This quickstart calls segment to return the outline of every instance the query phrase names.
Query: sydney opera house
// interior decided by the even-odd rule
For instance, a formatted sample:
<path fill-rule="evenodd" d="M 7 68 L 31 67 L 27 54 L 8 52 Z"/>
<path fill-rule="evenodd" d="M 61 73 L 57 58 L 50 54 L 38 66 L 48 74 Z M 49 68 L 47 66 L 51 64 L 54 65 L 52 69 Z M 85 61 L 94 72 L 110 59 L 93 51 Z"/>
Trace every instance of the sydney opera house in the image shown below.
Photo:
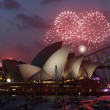
<path fill-rule="evenodd" d="M 100 80 L 93 80 L 93 74 L 100 64 L 100 62 L 90 62 L 92 61 L 85 59 L 86 58 L 82 55 L 75 55 L 75 53 L 71 53 L 70 51 L 71 45 L 62 45 L 62 42 L 57 42 L 48 46 L 39 52 L 34 58 L 30 64 L 27 64 L 21 61 L 10 59 L 3 59 L 1 62 L 0 72 L 1 88 L 0 92 L 6 94 L 55 94 L 56 92 L 65 94 L 69 94 L 73 93 L 76 94 L 79 92 L 84 93 L 88 93 L 99 92 L 100 88 Z"/>

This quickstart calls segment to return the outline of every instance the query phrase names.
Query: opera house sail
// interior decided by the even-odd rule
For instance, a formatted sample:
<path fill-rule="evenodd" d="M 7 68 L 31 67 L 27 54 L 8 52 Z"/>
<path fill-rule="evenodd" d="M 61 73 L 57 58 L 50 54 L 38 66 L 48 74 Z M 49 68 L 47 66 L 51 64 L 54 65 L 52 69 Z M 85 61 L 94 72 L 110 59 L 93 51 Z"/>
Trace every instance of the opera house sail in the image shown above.
<path fill-rule="evenodd" d="M 59 79 L 62 79 L 62 76 L 64 72 L 64 68 L 66 61 L 68 55 L 70 51 L 70 45 L 66 45 L 68 46 L 64 46 L 52 54 L 49 58 L 45 64 L 43 68 L 43 70 L 47 73 L 55 80 L 55 66 L 57 66 L 59 77 Z"/>
<path fill-rule="evenodd" d="M 25 81 L 29 81 L 27 80 L 36 73 L 40 71 L 41 69 L 38 67 L 33 65 L 27 64 L 23 64 L 19 65 L 19 68 Z"/>

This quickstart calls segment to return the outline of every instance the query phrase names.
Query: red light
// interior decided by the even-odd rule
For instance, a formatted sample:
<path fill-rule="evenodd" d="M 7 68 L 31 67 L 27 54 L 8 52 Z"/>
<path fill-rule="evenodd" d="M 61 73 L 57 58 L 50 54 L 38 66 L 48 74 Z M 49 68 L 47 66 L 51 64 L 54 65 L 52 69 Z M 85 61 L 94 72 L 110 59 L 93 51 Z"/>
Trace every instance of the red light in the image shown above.
<path fill-rule="evenodd" d="M 0 61 L 0 67 L 2 67 L 2 63 Z"/>
<path fill-rule="evenodd" d="M 7 59 L 12 60 L 11 56 L 10 58 Z"/>

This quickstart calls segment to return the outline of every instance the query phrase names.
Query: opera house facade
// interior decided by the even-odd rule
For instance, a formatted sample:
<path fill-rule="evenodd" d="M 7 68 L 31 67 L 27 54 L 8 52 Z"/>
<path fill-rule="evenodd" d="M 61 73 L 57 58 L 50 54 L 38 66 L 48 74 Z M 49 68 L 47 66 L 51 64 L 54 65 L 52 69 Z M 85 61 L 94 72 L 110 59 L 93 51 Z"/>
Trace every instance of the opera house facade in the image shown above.
<path fill-rule="evenodd" d="M 21 61 L 10 59 L 3 59 L 1 62 L 2 65 L 0 73 L 0 78 L 1 82 L 2 90 L 6 95 L 8 93 L 13 94 L 11 93 L 20 94 L 55 94 L 56 90 L 59 93 L 67 94 L 71 94 L 71 92 L 77 93 L 78 92 L 98 92 L 99 90 L 100 82 L 92 79 L 93 75 L 93 74 L 100 64 L 100 62 L 92 62 L 89 60 L 85 59 L 83 55 L 80 55 L 76 56 L 75 53 L 71 53 L 70 51 L 71 45 L 62 45 L 62 42 L 57 42 L 48 46 L 39 52 L 35 57 L 30 64 L 27 64 Z"/>

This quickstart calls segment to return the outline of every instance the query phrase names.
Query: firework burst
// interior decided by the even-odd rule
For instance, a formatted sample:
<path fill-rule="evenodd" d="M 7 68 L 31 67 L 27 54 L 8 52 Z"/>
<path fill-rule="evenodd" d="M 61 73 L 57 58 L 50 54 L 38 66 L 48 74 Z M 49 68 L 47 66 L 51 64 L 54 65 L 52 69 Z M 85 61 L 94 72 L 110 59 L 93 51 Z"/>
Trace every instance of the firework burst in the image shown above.
<path fill-rule="evenodd" d="M 80 45 L 85 45 L 83 46 L 88 47 L 86 52 L 88 52 L 92 50 L 93 48 L 97 48 L 104 45 L 105 42 L 109 41 L 108 38 L 110 34 L 110 23 L 105 19 L 107 18 L 103 15 L 104 14 L 96 11 L 96 12 L 89 11 L 91 12 L 87 12 L 76 14 L 75 12 L 69 11 L 64 11 L 55 18 L 54 24 L 53 28 L 46 33 L 46 36 L 44 41 L 46 45 L 51 44 L 58 41 L 63 41 L 63 44 L 71 44 L 72 46 L 72 51 L 78 52 L 78 47 L 79 49 Z"/>
<path fill-rule="evenodd" d="M 93 11 L 90 12 L 82 13 L 81 16 L 84 21 L 85 21 L 82 29 L 83 34 L 82 37 L 83 40 L 81 41 L 86 42 L 87 46 L 89 46 L 89 48 L 93 48 L 95 46 L 97 48 L 104 45 L 104 43 L 108 41 L 108 38 L 110 34 L 110 23 L 105 19 L 107 18 L 103 15 L 104 14 L 96 11 L 97 12 L 91 12 Z"/>
<path fill-rule="evenodd" d="M 84 45 L 80 45 L 79 48 L 79 53 L 80 53 L 84 54 L 86 51 L 86 47 Z"/>

